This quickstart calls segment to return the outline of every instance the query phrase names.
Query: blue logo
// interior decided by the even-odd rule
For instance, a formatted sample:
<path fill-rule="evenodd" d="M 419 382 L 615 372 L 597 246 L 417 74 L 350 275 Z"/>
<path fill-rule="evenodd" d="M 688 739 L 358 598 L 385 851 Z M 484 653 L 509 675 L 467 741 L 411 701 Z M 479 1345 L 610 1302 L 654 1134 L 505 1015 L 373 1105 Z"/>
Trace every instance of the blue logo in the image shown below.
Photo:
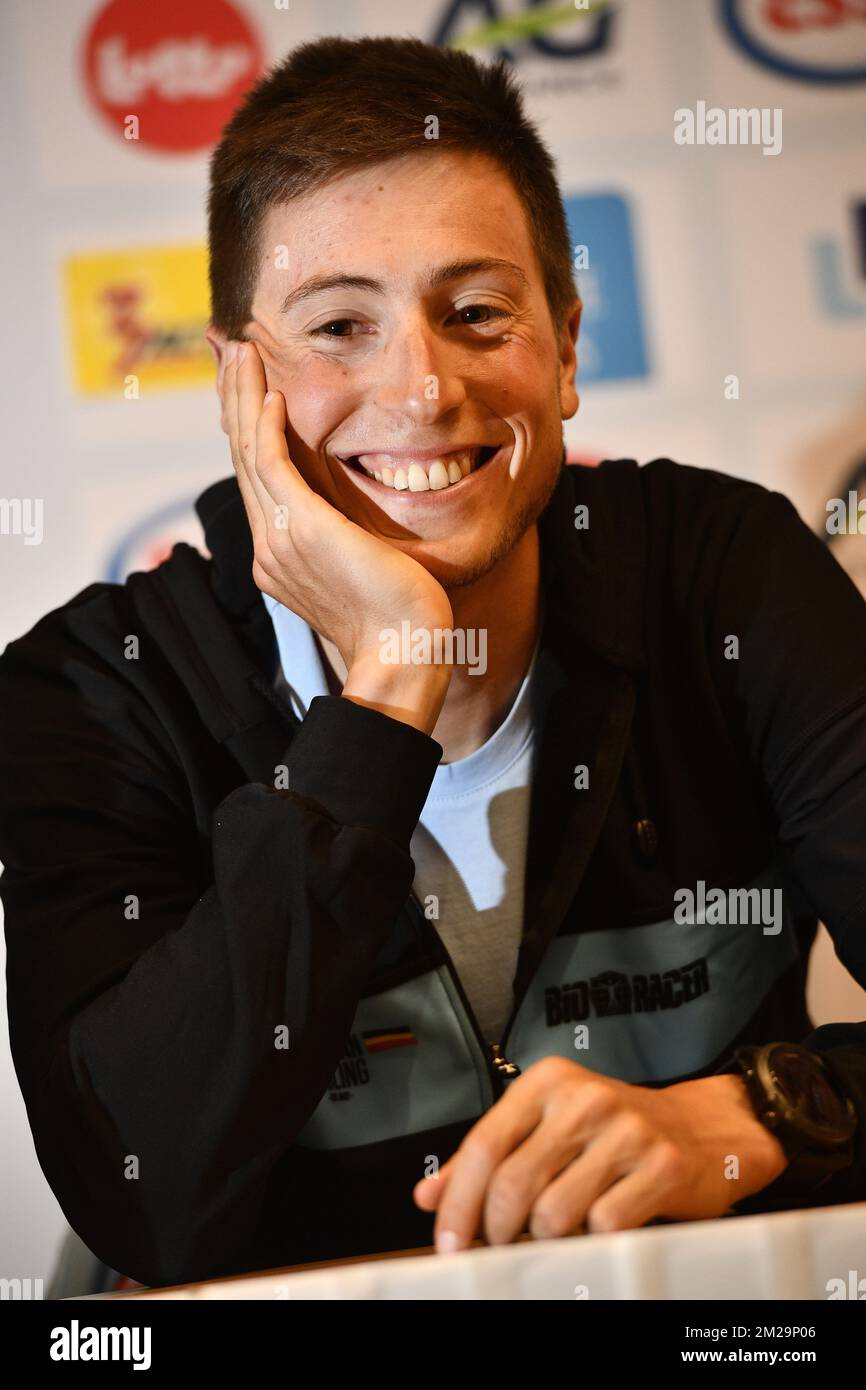
<path fill-rule="evenodd" d="M 866 82 L 866 13 L 861 0 L 818 0 L 806 9 L 791 0 L 776 0 L 763 6 L 760 17 L 755 12 L 757 7 L 748 0 L 720 0 L 721 18 L 731 37 L 752 60 L 786 77 L 813 83 L 840 84 Z"/>
<path fill-rule="evenodd" d="M 822 312 L 827 316 L 836 320 L 851 321 L 866 318 L 866 199 L 854 204 L 852 210 L 853 236 L 858 284 L 852 289 L 849 277 L 845 274 L 843 248 L 838 239 L 831 236 L 822 236 L 814 239 L 810 246 L 816 296 Z"/>
<path fill-rule="evenodd" d="M 580 381 L 608 381 L 646 377 L 650 371 L 647 353 L 629 208 L 623 196 L 610 194 L 571 197 L 563 200 L 575 255 L 577 283 L 584 305 L 578 349 Z M 585 246 L 586 258 L 580 253 Z"/>

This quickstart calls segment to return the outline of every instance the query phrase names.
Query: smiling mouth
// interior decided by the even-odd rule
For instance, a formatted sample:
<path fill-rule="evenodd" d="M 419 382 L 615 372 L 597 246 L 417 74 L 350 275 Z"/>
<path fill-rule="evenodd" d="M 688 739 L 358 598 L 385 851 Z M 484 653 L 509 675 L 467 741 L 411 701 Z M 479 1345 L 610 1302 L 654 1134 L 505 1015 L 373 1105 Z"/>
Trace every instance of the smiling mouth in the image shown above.
<path fill-rule="evenodd" d="M 436 457 L 414 459 L 407 452 L 396 456 L 383 452 L 368 452 L 361 455 L 337 455 L 344 464 L 392 490 L 413 492 L 442 491 L 460 483 L 471 473 L 479 471 L 498 453 L 502 445 L 474 446 L 443 453 Z"/>

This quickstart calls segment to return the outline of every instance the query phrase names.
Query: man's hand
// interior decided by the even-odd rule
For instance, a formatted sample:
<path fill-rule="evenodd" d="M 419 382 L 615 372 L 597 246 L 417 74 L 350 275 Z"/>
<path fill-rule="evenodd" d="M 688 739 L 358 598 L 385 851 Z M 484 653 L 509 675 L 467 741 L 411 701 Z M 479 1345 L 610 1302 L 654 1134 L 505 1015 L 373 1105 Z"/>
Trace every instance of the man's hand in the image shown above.
<path fill-rule="evenodd" d="M 479 1234 L 492 1244 L 509 1243 L 527 1227 L 535 1238 L 571 1235 L 586 1227 L 592 1233 L 639 1227 L 655 1217 L 686 1220 L 716 1217 L 774 1180 L 788 1164 L 780 1144 L 755 1116 L 740 1076 L 713 1076 L 654 1090 L 613 1080 L 566 1059 L 550 1057 L 535 1064 L 510 1085 L 498 1102 L 476 1123 L 436 1178 L 423 1178 L 413 1190 L 417 1206 L 436 1211 L 436 1248 L 443 1252 L 464 1248 Z"/>
<path fill-rule="evenodd" d="M 450 673 L 446 667 L 388 666 L 381 661 L 380 631 L 408 620 L 412 628 L 451 628 L 453 619 L 449 601 L 440 584 L 415 560 L 364 531 L 311 489 L 290 459 L 286 435 L 286 402 L 281 392 L 274 392 L 265 404 L 265 372 L 255 343 L 229 343 L 224 380 L 224 407 L 233 461 L 252 534 L 254 546 L 253 578 L 258 588 L 298 614 L 316 632 L 335 644 L 349 672 L 342 694 L 431 733 L 447 691 Z"/>

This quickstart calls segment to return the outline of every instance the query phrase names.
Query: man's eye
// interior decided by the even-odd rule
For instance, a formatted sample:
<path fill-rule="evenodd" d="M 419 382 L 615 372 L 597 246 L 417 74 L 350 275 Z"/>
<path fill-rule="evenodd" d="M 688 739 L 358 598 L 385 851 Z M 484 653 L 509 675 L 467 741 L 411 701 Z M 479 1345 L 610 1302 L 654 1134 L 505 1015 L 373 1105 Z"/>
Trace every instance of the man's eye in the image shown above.
<path fill-rule="evenodd" d="M 508 311 L 488 304 L 479 303 L 461 307 L 457 311 L 464 323 L 471 325 L 488 323 L 495 319 L 500 319 L 509 317 Z M 482 315 L 486 317 L 463 318 L 463 315 Z"/>
<path fill-rule="evenodd" d="M 358 321 L 345 318 L 330 321 L 311 331 L 313 335 L 317 335 L 333 337 L 344 337 L 353 336 L 349 333 L 340 331 L 332 332 L 333 329 L 340 330 L 346 326 L 350 326 Z"/>

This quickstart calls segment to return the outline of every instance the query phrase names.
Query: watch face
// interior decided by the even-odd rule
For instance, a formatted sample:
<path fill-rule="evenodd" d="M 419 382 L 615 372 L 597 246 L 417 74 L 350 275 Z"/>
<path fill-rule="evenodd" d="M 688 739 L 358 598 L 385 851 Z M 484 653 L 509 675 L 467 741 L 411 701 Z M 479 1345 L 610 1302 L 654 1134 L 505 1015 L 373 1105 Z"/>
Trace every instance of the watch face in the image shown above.
<path fill-rule="evenodd" d="M 790 1105 L 813 1124 L 829 1131 L 847 1129 L 850 1123 L 848 1110 L 844 1100 L 839 1096 L 820 1069 L 820 1064 L 807 1054 L 793 1048 L 779 1046 L 773 1050 L 769 1064 L 772 1075 Z"/>

